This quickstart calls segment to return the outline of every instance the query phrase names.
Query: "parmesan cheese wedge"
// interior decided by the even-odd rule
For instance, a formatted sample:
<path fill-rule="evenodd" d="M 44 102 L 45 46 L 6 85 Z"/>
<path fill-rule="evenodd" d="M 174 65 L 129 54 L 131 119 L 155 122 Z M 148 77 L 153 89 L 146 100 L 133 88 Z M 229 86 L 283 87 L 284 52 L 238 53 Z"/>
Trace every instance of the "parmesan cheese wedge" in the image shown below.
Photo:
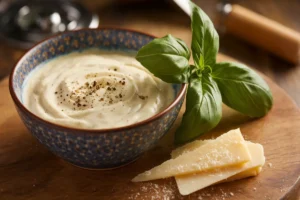
<path fill-rule="evenodd" d="M 227 167 L 233 166 L 240 167 L 251 159 L 248 149 L 246 146 L 244 139 L 239 129 L 235 129 L 237 130 L 232 130 L 222 135 L 214 140 L 209 141 L 204 144 L 194 148 L 193 150 L 186 153 L 182 154 L 175 158 L 167 161 L 158 166 L 135 177 L 132 181 L 137 182 L 159 179 L 195 173 Z"/>
<path fill-rule="evenodd" d="M 175 177 L 177 184 L 179 190 L 181 195 L 187 195 L 211 185 L 221 182 L 225 182 L 239 179 L 251 176 L 255 176 L 261 171 L 261 167 L 264 165 L 265 161 L 264 153 L 262 145 L 253 143 L 247 141 L 246 144 L 251 156 L 251 160 L 244 165 L 243 166 L 237 165 L 229 167 L 221 168 L 217 168 L 209 171 L 196 173 L 188 175 L 182 176 L 177 176 Z M 188 147 L 189 148 L 198 148 L 195 146 L 199 145 L 200 147 L 205 145 L 208 141 L 196 141 L 193 145 L 189 144 L 189 146 L 183 146 L 186 148 L 179 149 L 172 152 L 172 158 L 176 158 L 178 156 L 183 152 L 189 151 Z"/>

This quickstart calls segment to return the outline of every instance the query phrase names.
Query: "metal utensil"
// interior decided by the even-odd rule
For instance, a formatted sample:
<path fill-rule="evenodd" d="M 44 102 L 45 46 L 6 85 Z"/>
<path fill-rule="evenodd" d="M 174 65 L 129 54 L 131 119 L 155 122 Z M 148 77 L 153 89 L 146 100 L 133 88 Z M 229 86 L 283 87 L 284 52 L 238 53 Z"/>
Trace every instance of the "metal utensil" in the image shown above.
<path fill-rule="evenodd" d="M 250 10 L 238 5 L 234 5 L 223 3 L 217 5 L 217 9 L 219 12 L 218 18 L 214 21 L 216 26 L 219 33 L 228 33 L 240 38 L 250 43 L 268 51 L 288 61 L 296 64 L 300 62 L 300 34 L 296 31 L 289 28 L 275 21 L 269 19 Z M 191 16 L 191 11 L 189 5 L 189 0 L 173 0 L 187 15 Z"/>
<path fill-rule="evenodd" d="M 34 44 L 51 35 L 68 30 L 73 30 L 86 27 L 93 28 L 97 28 L 99 23 L 98 15 L 93 15 L 80 4 L 78 2 L 57 0 L 23 0 L 14 2 L 6 7 L 5 9 L 0 12 L 0 34 L 1 38 L 18 47 L 25 48 L 29 48 Z"/>

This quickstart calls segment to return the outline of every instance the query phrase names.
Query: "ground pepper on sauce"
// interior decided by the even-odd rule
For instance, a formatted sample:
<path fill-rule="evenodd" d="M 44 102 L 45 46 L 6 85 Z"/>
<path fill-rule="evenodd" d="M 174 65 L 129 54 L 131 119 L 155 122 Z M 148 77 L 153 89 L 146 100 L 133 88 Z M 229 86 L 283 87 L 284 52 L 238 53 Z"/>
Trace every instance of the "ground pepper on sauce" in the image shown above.
<path fill-rule="evenodd" d="M 121 99 L 126 95 L 122 93 L 123 87 L 126 83 L 125 78 L 119 79 L 114 77 L 113 81 L 104 81 L 106 82 L 94 80 L 85 82 L 81 87 L 79 81 L 71 82 L 73 91 L 72 91 L 64 96 L 62 94 L 63 92 L 61 87 L 59 95 L 56 91 L 55 94 L 59 100 L 64 99 L 59 103 L 62 104 L 66 100 L 65 98 L 69 96 L 74 101 L 73 106 L 73 110 L 82 110 L 88 108 L 93 108 L 95 101 L 104 102 L 104 105 L 116 103 L 123 100 Z M 92 73 L 85 76 L 86 79 L 96 76 L 97 78 L 97 73 Z M 103 95 L 99 96 L 97 92 L 101 89 L 106 89 Z M 143 96 L 139 96 L 142 100 L 146 98 Z M 110 77 L 115 75 L 109 74 Z M 114 71 L 118 71 L 115 68 Z M 120 85 L 116 84 L 120 82 Z M 89 101 L 86 99 L 89 98 Z"/>

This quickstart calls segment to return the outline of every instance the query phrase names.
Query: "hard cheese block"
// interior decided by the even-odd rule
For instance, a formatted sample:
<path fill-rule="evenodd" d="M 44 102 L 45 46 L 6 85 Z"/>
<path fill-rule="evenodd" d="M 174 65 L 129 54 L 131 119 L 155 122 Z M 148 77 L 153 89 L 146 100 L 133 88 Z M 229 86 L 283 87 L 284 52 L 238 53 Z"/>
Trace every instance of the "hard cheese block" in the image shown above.
<path fill-rule="evenodd" d="M 246 142 L 246 144 L 251 156 L 251 160 L 242 166 L 234 166 L 223 168 L 219 168 L 209 171 L 203 172 L 182 176 L 177 176 L 175 177 L 177 184 L 179 190 L 182 195 L 187 195 L 201 189 L 216 183 L 230 181 L 257 175 L 260 171 L 262 166 L 264 165 L 265 161 L 264 153 L 262 145 L 249 142 Z M 187 152 L 191 149 L 203 146 L 208 142 L 206 141 L 195 141 L 194 144 L 189 143 L 189 146 L 185 146 L 180 149 L 172 152 L 172 157 L 175 158 L 181 154 L 181 152 Z"/>
<path fill-rule="evenodd" d="M 196 140 L 194 141 L 176 149 L 172 151 L 171 155 L 173 159 L 174 158 L 178 157 L 178 156 L 196 149 L 197 148 L 198 148 L 204 144 L 213 140 Z M 244 178 L 246 177 L 255 176 L 259 174 L 263 168 L 260 166 L 257 167 L 252 169 L 246 170 L 227 179 L 221 182 L 227 182 Z M 247 140 L 247 142 L 249 146 L 249 142 Z M 264 156 L 263 153 L 262 151 L 262 156 Z M 264 162 L 261 164 L 264 165 Z M 253 157 L 250 158 L 253 159 Z M 251 151 L 250 154 L 251 156 Z M 262 150 L 263 152 L 263 149 Z"/>
<path fill-rule="evenodd" d="M 233 166 L 240 166 L 249 161 L 251 157 L 247 148 L 243 137 L 238 129 L 236 130 L 232 130 L 216 139 L 206 143 L 193 150 L 183 154 L 173 159 L 171 159 L 152 169 L 136 176 L 132 181 L 136 182 L 153 180 L 194 173 L 211 170 L 218 168 Z"/>

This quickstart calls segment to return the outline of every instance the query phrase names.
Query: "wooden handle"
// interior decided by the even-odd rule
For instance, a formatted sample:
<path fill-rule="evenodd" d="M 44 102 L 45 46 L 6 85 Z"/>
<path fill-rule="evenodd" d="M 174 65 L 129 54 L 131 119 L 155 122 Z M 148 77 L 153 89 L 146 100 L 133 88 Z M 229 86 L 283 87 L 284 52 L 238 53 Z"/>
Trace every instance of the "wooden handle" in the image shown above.
<path fill-rule="evenodd" d="M 299 63 L 300 59 L 299 55 L 300 37 L 299 33 L 278 23 L 251 11 L 238 5 L 232 5 L 232 9 L 230 13 L 229 13 L 225 22 L 226 30 L 229 33 L 239 37 L 251 43 L 267 50 L 271 52 L 284 59 L 293 63 Z"/>

